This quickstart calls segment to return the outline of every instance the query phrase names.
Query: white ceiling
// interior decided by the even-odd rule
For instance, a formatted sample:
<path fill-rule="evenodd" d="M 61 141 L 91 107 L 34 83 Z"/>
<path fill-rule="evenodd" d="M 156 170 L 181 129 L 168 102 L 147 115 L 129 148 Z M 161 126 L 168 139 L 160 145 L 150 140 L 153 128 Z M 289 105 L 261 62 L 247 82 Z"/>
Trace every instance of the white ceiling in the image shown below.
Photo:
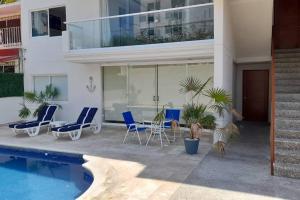
<path fill-rule="evenodd" d="M 233 32 L 235 41 L 236 55 L 236 62 L 258 62 L 263 61 L 270 60 L 271 52 L 272 29 L 273 15 L 273 0 L 231 0 L 230 5 L 232 21 Z"/>

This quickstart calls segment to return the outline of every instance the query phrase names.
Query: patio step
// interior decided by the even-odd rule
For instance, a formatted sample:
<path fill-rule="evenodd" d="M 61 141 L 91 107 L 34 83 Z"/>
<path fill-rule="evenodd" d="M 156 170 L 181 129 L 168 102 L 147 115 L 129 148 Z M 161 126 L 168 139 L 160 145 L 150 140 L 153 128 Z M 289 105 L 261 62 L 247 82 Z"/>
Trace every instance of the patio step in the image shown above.
<path fill-rule="evenodd" d="M 298 66 L 282 67 L 277 67 L 276 65 L 276 70 L 275 68 L 276 74 L 283 73 L 300 73 L 300 65 Z"/>
<path fill-rule="evenodd" d="M 299 139 L 300 141 L 300 129 L 299 131 L 295 130 L 281 129 L 277 129 L 276 132 L 276 137 L 279 138 L 294 139 Z"/>
<path fill-rule="evenodd" d="M 300 102 L 300 94 L 298 93 L 277 93 L 276 96 L 276 102 Z"/>
<path fill-rule="evenodd" d="M 298 86 L 291 85 L 289 86 L 277 86 L 276 88 L 276 92 L 279 93 L 299 93 L 300 95 L 300 87 Z"/>
<path fill-rule="evenodd" d="M 275 140 L 276 150 L 282 149 L 295 151 L 300 150 L 300 139 L 296 139 L 292 138 L 293 139 L 287 138 L 278 138 L 278 136 Z"/>
<path fill-rule="evenodd" d="M 300 80 L 300 73 L 276 73 L 275 76 L 276 80 Z"/>
<path fill-rule="evenodd" d="M 284 79 L 280 80 L 276 80 L 276 85 L 277 87 L 284 86 L 300 86 L 300 80 L 295 80 L 295 79 L 293 80 Z"/>
<path fill-rule="evenodd" d="M 276 121 L 276 129 L 281 129 L 296 130 L 300 130 L 300 121 L 299 119 L 295 119 L 279 118 L 277 116 Z"/>
<path fill-rule="evenodd" d="M 275 62 L 276 70 L 275 74 L 276 84 L 276 93 L 275 138 L 275 175 L 296 178 L 300 178 L 300 49 L 283 49 L 275 51 Z"/>
<path fill-rule="evenodd" d="M 300 178 L 300 164 L 282 164 L 281 162 L 279 163 L 275 163 L 274 170 L 274 172 L 276 176 L 280 176 L 292 178 Z"/>
<path fill-rule="evenodd" d="M 300 62 L 300 58 L 299 57 L 295 57 L 289 58 L 290 57 L 280 58 L 276 58 L 276 55 L 275 58 L 275 62 L 278 63 L 293 63 Z"/>
<path fill-rule="evenodd" d="M 300 150 L 292 151 L 294 150 L 285 150 L 279 149 L 277 150 L 276 150 L 275 154 L 276 162 L 288 163 L 295 164 L 300 164 Z"/>
<path fill-rule="evenodd" d="M 300 102 L 276 102 L 276 109 L 277 111 L 282 110 L 289 110 L 300 111 Z"/>
<path fill-rule="evenodd" d="M 296 53 L 300 53 L 300 48 L 295 48 L 293 49 L 276 49 L 275 52 L 276 56 L 278 54 L 285 54 Z"/>

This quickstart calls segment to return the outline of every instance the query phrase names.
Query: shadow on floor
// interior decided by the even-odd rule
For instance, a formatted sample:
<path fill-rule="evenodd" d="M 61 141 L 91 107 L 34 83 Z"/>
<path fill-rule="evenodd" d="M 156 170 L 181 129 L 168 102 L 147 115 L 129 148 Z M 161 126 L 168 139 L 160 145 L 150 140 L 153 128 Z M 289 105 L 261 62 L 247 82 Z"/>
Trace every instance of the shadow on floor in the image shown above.
<path fill-rule="evenodd" d="M 237 199 L 237 196 L 228 196 L 228 191 L 232 191 L 240 193 L 242 195 L 243 193 L 257 195 L 254 199 L 259 199 L 265 197 L 274 197 L 286 199 L 299 199 L 300 193 L 300 180 L 278 177 L 274 177 L 270 176 L 269 149 L 269 127 L 266 123 L 244 122 L 239 124 L 241 134 L 239 138 L 231 143 L 227 148 L 226 154 L 223 159 L 216 153 L 212 151 L 204 158 L 198 166 L 189 176 L 184 183 L 189 184 L 182 187 L 173 195 L 173 199 L 182 199 L 180 198 L 193 199 L 202 196 L 202 199 L 211 199 L 203 193 L 203 188 L 211 188 L 216 189 L 215 194 L 216 199 Z M 189 188 L 189 185 L 200 186 L 198 191 L 196 187 Z M 243 200 L 246 197 L 240 196 Z M 217 198 L 219 192 L 220 198 Z M 248 197 L 247 199 L 252 199 Z"/>

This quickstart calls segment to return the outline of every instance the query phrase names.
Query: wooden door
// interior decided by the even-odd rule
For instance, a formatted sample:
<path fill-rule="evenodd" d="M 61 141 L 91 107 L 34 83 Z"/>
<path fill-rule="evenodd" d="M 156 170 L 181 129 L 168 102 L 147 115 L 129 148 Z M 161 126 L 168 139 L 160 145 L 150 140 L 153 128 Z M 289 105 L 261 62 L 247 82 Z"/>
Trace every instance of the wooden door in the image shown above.
<path fill-rule="evenodd" d="M 250 121 L 268 121 L 269 93 L 269 71 L 267 70 L 245 70 L 243 73 L 243 115 L 245 120 Z"/>
<path fill-rule="evenodd" d="M 274 36 L 275 48 L 277 49 L 281 49 L 300 48 L 300 1 L 298 0 L 275 0 L 274 3 Z"/>

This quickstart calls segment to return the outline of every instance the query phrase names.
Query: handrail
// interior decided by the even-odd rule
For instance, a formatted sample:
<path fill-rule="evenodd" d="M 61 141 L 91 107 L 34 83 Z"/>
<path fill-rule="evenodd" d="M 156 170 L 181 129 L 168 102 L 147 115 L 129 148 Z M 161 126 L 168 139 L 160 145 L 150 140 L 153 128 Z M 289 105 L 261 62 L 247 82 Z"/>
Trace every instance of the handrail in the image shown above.
<path fill-rule="evenodd" d="M 275 129 L 276 103 L 275 104 L 276 98 L 276 89 L 275 70 L 276 69 L 275 62 L 275 54 L 274 41 L 272 40 L 272 57 L 271 76 L 271 88 L 272 86 L 271 93 L 271 118 L 270 137 L 270 151 L 271 171 L 271 175 L 274 175 L 274 171 L 275 155 Z"/>
<path fill-rule="evenodd" d="M 120 15 L 116 15 L 103 17 L 93 18 L 89 19 L 77 20 L 72 21 L 64 22 L 66 24 L 82 22 L 93 21 L 109 19 L 119 18 L 126 17 L 137 16 L 141 15 L 150 14 L 161 13 L 171 11 L 175 11 L 188 9 L 202 7 L 208 6 L 212 6 L 215 4 L 213 3 L 207 3 L 203 4 L 199 4 L 186 6 L 173 8 L 164 9 L 148 11 L 144 12 L 134 13 Z"/>

